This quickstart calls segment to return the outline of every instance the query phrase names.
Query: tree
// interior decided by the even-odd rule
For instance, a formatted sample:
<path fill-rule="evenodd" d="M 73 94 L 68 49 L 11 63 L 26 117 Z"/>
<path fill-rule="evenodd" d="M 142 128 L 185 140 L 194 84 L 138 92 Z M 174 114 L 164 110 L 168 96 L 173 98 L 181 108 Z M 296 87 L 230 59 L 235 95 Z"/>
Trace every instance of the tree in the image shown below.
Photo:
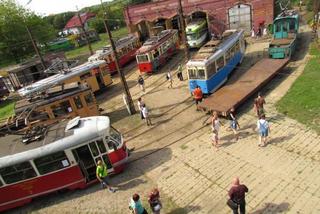
<path fill-rule="evenodd" d="M 0 48 L 0 58 L 8 60 L 15 60 L 18 62 L 29 55 L 34 55 L 34 50 L 33 50 L 31 41 L 26 30 L 26 26 L 28 26 L 35 39 L 38 44 L 44 44 L 50 40 L 55 37 L 55 32 L 52 26 L 45 20 L 41 17 L 17 4 L 12 0 L 0 0 L 0 39 L 1 43 Z"/>

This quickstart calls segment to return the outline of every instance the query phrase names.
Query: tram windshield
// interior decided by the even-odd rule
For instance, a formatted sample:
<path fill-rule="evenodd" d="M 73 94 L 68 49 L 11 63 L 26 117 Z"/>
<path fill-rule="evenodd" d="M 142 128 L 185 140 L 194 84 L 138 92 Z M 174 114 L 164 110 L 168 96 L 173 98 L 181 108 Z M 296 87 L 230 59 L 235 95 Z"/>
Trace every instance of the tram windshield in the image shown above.
<path fill-rule="evenodd" d="M 198 33 L 187 33 L 187 40 L 190 40 L 188 41 L 192 40 L 196 40 L 198 37 Z"/>
<path fill-rule="evenodd" d="M 200 68 L 194 67 L 196 68 L 190 68 L 188 69 L 189 79 L 205 79 L 205 70 L 204 68 Z"/>
<path fill-rule="evenodd" d="M 118 142 L 121 143 L 121 135 L 115 128 L 111 127 L 110 128 L 110 134 L 111 138 L 112 138 Z"/>
<path fill-rule="evenodd" d="M 149 59 L 147 54 L 142 54 L 144 55 L 137 55 L 137 59 L 139 63 L 148 62 L 149 60 Z"/>

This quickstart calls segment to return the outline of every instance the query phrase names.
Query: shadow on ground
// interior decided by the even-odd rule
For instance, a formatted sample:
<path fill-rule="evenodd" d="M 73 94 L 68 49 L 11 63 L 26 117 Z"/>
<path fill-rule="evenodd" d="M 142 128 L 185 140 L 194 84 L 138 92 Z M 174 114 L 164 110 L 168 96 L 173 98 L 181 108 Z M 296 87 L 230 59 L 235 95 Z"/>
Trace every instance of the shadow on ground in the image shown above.
<path fill-rule="evenodd" d="M 274 214 L 279 213 L 283 213 L 289 210 L 290 203 L 284 202 L 280 204 L 269 203 L 265 203 L 264 207 L 255 211 L 249 214 L 255 214 L 270 213 Z"/>

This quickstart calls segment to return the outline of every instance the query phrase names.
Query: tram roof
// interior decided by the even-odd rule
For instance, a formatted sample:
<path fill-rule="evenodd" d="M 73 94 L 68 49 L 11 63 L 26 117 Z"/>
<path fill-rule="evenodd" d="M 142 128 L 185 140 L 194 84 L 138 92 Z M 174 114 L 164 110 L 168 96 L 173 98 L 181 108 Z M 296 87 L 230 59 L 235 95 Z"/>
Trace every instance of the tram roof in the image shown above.
<path fill-rule="evenodd" d="M 218 56 L 222 53 L 228 48 L 235 43 L 235 42 L 244 31 L 242 30 L 227 30 L 229 31 L 225 31 L 222 37 L 222 39 L 218 40 L 211 40 L 204 45 L 191 59 L 187 64 L 189 64 L 189 65 L 194 62 L 199 62 L 204 63 L 210 59 L 210 58 Z"/>
<path fill-rule="evenodd" d="M 168 30 L 161 31 L 157 36 L 153 36 L 147 40 L 139 50 L 137 50 L 136 54 L 143 54 L 155 49 L 163 43 L 169 38 L 173 36 L 174 34 L 178 32 L 176 29 L 166 29 Z"/>
<path fill-rule="evenodd" d="M 133 42 L 133 41 L 138 40 L 138 37 L 136 35 L 130 34 L 128 36 L 120 38 L 120 39 L 115 42 L 115 45 L 117 49 L 119 49 L 127 46 Z M 96 53 L 88 58 L 88 61 L 94 61 L 99 60 L 99 57 L 113 53 L 113 51 L 111 45 L 107 45 L 109 46 L 106 46 L 101 49 L 96 51 Z"/>
<path fill-rule="evenodd" d="M 72 68 L 65 72 L 64 73 L 61 69 L 61 73 L 60 73 L 38 81 L 25 87 L 21 88 L 18 92 L 20 96 L 27 96 L 36 93 L 40 92 L 51 87 L 62 83 L 66 80 L 71 78 L 82 74 L 90 70 L 106 63 L 104 60 L 97 60 L 99 61 L 88 62 Z"/>
<path fill-rule="evenodd" d="M 35 141 L 28 144 L 22 144 L 22 135 L 7 135 L 0 138 L 0 168 L 1 168 L 20 163 L 56 152 L 65 150 L 66 149 L 101 136 L 109 131 L 110 123 L 109 117 L 103 116 L 97 116 L 93 117 L 89 117 L 83 118 L 77 117 L 69 121 L 63 120 L 58 123 L 48 127 L 45 136 L 42 140 Z"/>
<path fill-rule="evenodd" d="M 186 29 L 186 33 L 190 32 L 194 32 L 195 31 L 200 27 L 206 24 L 206 20 L 204 19 L 194 19 L 196 20 L 192 20 L 187 26 Z"/>

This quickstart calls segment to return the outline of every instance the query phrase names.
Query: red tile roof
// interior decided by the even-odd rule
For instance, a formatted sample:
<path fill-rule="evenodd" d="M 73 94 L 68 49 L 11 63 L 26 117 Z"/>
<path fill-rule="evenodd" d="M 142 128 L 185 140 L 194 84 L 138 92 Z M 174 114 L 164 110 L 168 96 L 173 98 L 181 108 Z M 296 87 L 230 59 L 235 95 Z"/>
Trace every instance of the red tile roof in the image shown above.
<path fill-rule="evenodd" d="M 67 29 L 77 27 L 81 27 L 81 24 L 79 19 L 77 15 L 76 15 L 72 17 L 67 23 L 64 29 Z M 80 17 L 82 21 L 82 23 L 84 23 L 88 21 L 88 19 L 92 18 L 96 16 L 94 13 L 83 13 L 79 15 L 81 16 Z"/>

